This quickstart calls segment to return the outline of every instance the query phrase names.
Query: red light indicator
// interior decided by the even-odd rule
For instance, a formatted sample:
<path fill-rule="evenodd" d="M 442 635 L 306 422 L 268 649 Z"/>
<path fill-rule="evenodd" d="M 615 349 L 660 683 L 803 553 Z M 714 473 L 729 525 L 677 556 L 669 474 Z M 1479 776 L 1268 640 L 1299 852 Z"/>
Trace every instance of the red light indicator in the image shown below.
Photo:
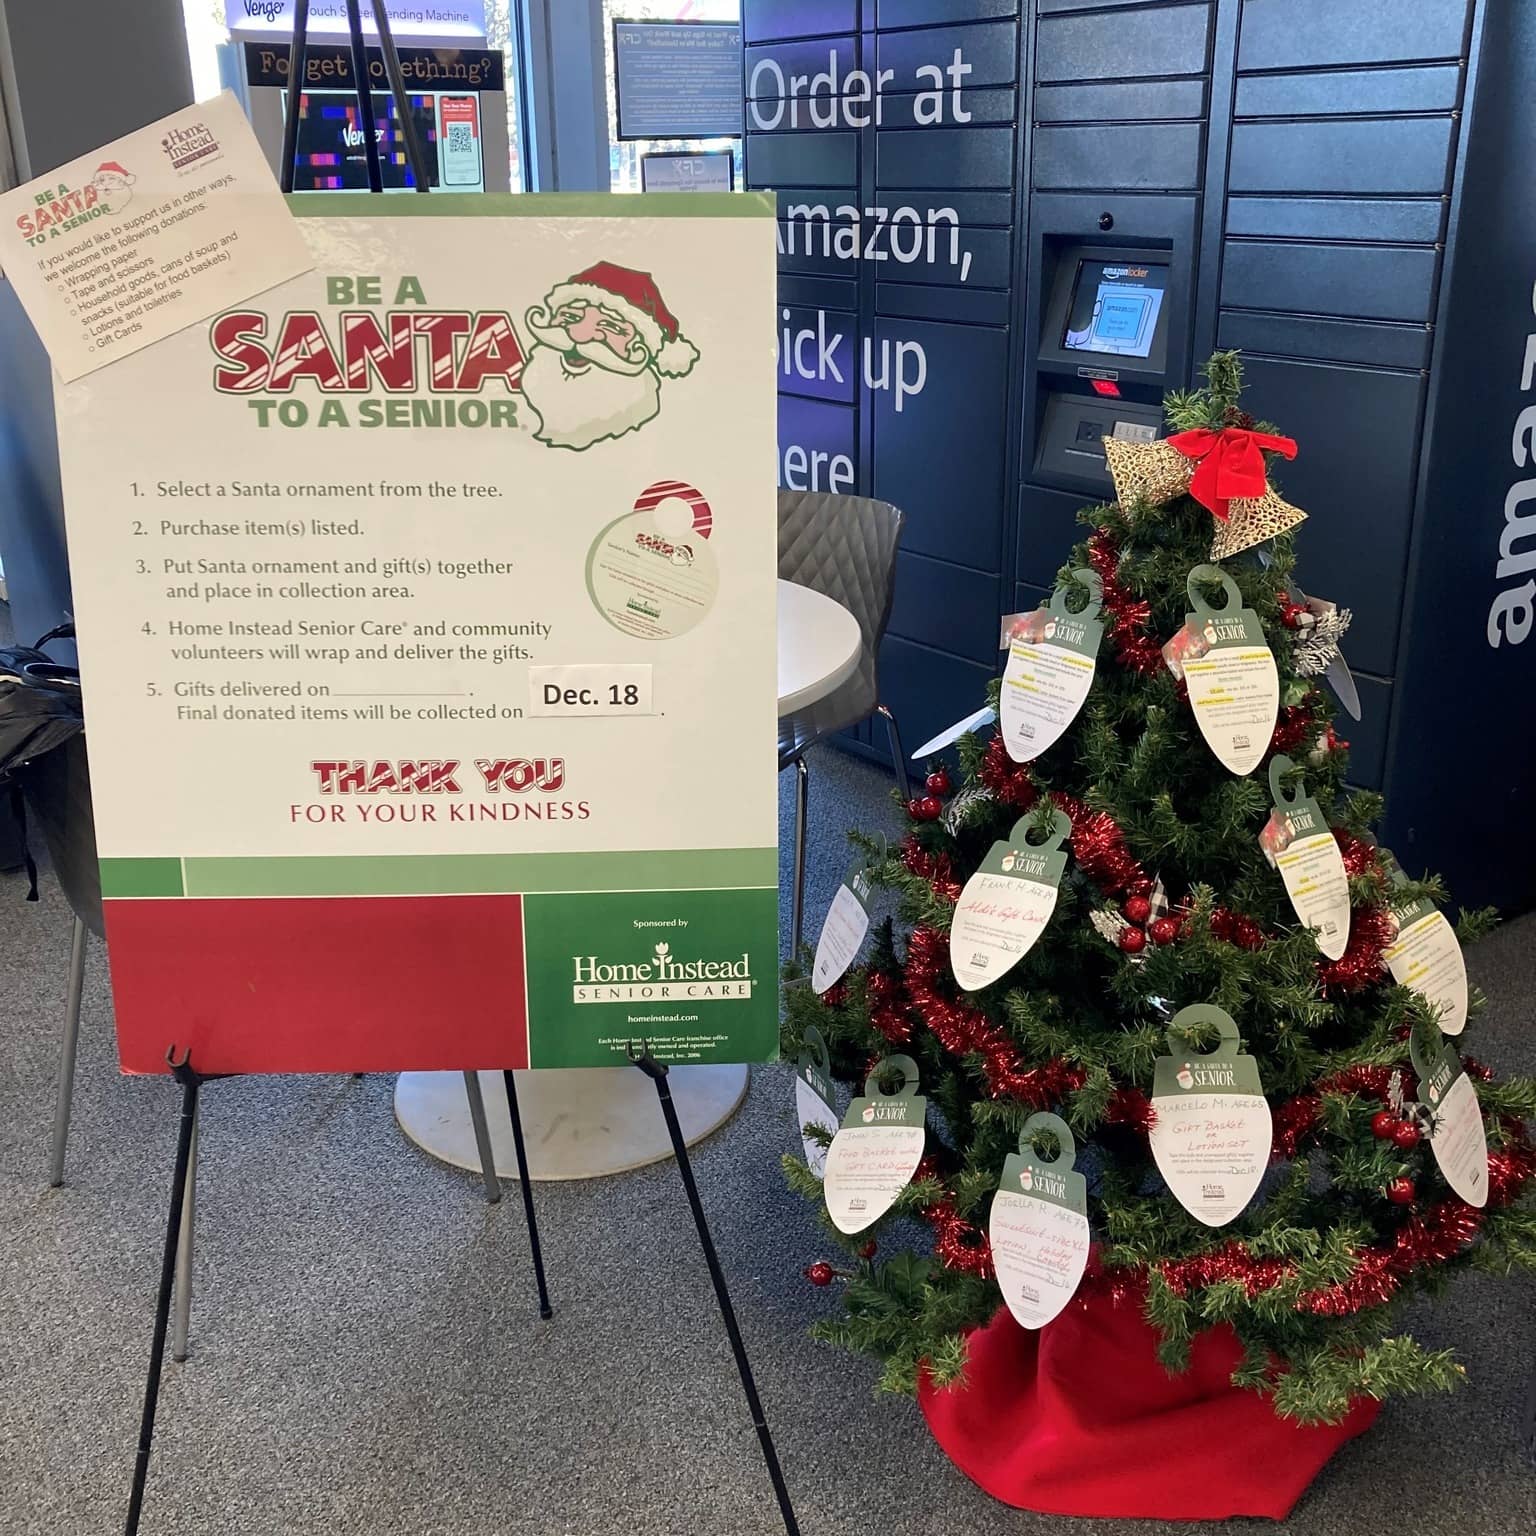
<path fill-rule="evenodd" d="M 1103 379 L 1094 379 L 1090 381 L 1095 392 L 1100 396 L 1116 398 L 1121 398 L 1121 391 L 1115 382 Z"/>

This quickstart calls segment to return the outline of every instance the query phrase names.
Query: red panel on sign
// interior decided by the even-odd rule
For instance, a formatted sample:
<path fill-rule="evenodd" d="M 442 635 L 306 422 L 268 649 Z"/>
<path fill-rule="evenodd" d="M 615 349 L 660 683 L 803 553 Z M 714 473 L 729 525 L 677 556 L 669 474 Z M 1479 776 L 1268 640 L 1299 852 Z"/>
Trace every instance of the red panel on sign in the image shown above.
<path fill-rule="evenodd" d="M 205 1074 L 519 1068 L 527 1065 L 527 1020 L 521 896 L 468 896 L 107 900 L 105 909 L 121 1064 L 124 1072 L 164 1072 L 167 1047 L 190 1048 L 193 1068 Z"/>

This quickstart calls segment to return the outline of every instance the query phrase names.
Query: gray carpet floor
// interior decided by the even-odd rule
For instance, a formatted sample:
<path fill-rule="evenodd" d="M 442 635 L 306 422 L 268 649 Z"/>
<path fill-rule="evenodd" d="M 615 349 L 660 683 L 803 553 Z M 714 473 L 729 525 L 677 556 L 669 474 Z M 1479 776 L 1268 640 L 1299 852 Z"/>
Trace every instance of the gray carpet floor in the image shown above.
<path fill-rule="evenodd" d="M 234 1079 L 206 1094 L 192 1360 L 166 1372 L 145 1536 L 375 1536 L 559 1536 L 620 1531 L 626 1536 L 770 1536 L 781 1530 L 674 1167 L 665 1164 L 606 1181 L 537 1187 L 556 1317 L 541 1324 L 518 1201 L 487 1207 L 476 1179 L 431 1161 L 395 1129 L 389 1079 Z M 0 1532 L 5 1536 L 92 1536 L 120 1530 L 136 1435 L 174 1133 L 176 1092 L 166 1081 L 122 1079 L 115 1069 L 109 995 L 100 952 L 91 954 L 67 1187 L 44 1188 L 57 1027 L 64 1008 L 69 914 L 51 881 L 36 907 L 10 877 L 0 879 Z M 997 1506 L 946 1463 L 910 1403 L 874 1400 L 870 1365 L 811 1344 L 804 1328 L 833 1298 L 800 1278 L 818 1246 L 810 1213 L 783 1189 L 777 1160 L 795 1141 L 787 1074 L 764 1068 L 741 1112 L 694 1153 L 697 1174 L 805 1536 L 1032 1533 L 1070 1524 Z M 1288 1525 L 1306 1536 L 1444 1528 L 1465 1536 L 1526 1532 L 1536 1525 L 1536 1471 L 1518 1451 L 1520 1418 L 1536 1361 L 1535 1282 L 1470 1278 L 1412 1320 L 1425 1344 L 1455 1344 L 1470 1370 L 1458 1395 L 1388 1408 L 1376 1429 L 1327 1467 Z M 814 758 L 808 914 L 817 925 L 844 867 L 843 827 L 888 818 L 887 778 L 849 757 L 823 750 Z M 1476 1049 L 1501 1069 L 1536 1069 L 1534 922 L 1508 926 L 1474 954 L 1473 973 L 1494 999 Z"/>

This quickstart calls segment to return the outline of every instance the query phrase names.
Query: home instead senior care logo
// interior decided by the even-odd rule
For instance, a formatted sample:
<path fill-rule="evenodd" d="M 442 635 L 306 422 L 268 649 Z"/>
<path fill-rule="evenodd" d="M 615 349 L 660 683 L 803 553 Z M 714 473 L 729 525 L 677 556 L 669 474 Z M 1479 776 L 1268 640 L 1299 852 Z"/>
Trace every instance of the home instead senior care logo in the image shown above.
<path fill-rule="evenodd" d="M 179 173 L 210 158 L 218 155 L 220 148 L 217 138 L 204 122 L 197 122 L 189 125 L 172 128 L 162 137 L 161 146 L 173 169 Z"/>
<path fill-rule="evenodd" d="M 657 942 L 648 958 L 639 962 L 611 961 L 600 955 L 573 955 L 573 999 L 575 1003 L 690 1002 L 751 999 L 752 985 L 749 956 L 744 952 L 738 957 L 685 958 L 673 955 L 669 942 Z"/>

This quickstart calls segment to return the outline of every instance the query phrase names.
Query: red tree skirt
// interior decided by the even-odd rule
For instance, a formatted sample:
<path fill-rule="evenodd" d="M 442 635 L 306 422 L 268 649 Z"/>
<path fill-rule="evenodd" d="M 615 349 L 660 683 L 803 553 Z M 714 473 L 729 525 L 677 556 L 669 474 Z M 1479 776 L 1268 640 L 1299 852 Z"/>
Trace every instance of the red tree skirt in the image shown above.
<path fill-rule="evenodd" d="M 1299 1426 L 1276 1417 L 1267 1399 L 1231 1385 L 1229 1377 L 1242 1355 L 1236 1337 L 1226 1325 L 1195 1338 L 1190 1370 L 1171 1377 L 1155 1358 L 1157 1336 L 1134 1304 L 1117 1304 L 1102 1292 L 1037 1332 L 1022 1330 L 1005 1307 L 970 1337 L 966 1382 L 940 1390 L 924 1379 L 918 1397 L 931 1431 L 950 1459 L 986 1492 L 1009 1505 L 1047 1514 L 1206 1520 L 1245 1515 L 1283 1519 L 1334 1452 L 1373 1423 L 1380 1404 L 1363 1399 L 1338 1427 Z"/>

